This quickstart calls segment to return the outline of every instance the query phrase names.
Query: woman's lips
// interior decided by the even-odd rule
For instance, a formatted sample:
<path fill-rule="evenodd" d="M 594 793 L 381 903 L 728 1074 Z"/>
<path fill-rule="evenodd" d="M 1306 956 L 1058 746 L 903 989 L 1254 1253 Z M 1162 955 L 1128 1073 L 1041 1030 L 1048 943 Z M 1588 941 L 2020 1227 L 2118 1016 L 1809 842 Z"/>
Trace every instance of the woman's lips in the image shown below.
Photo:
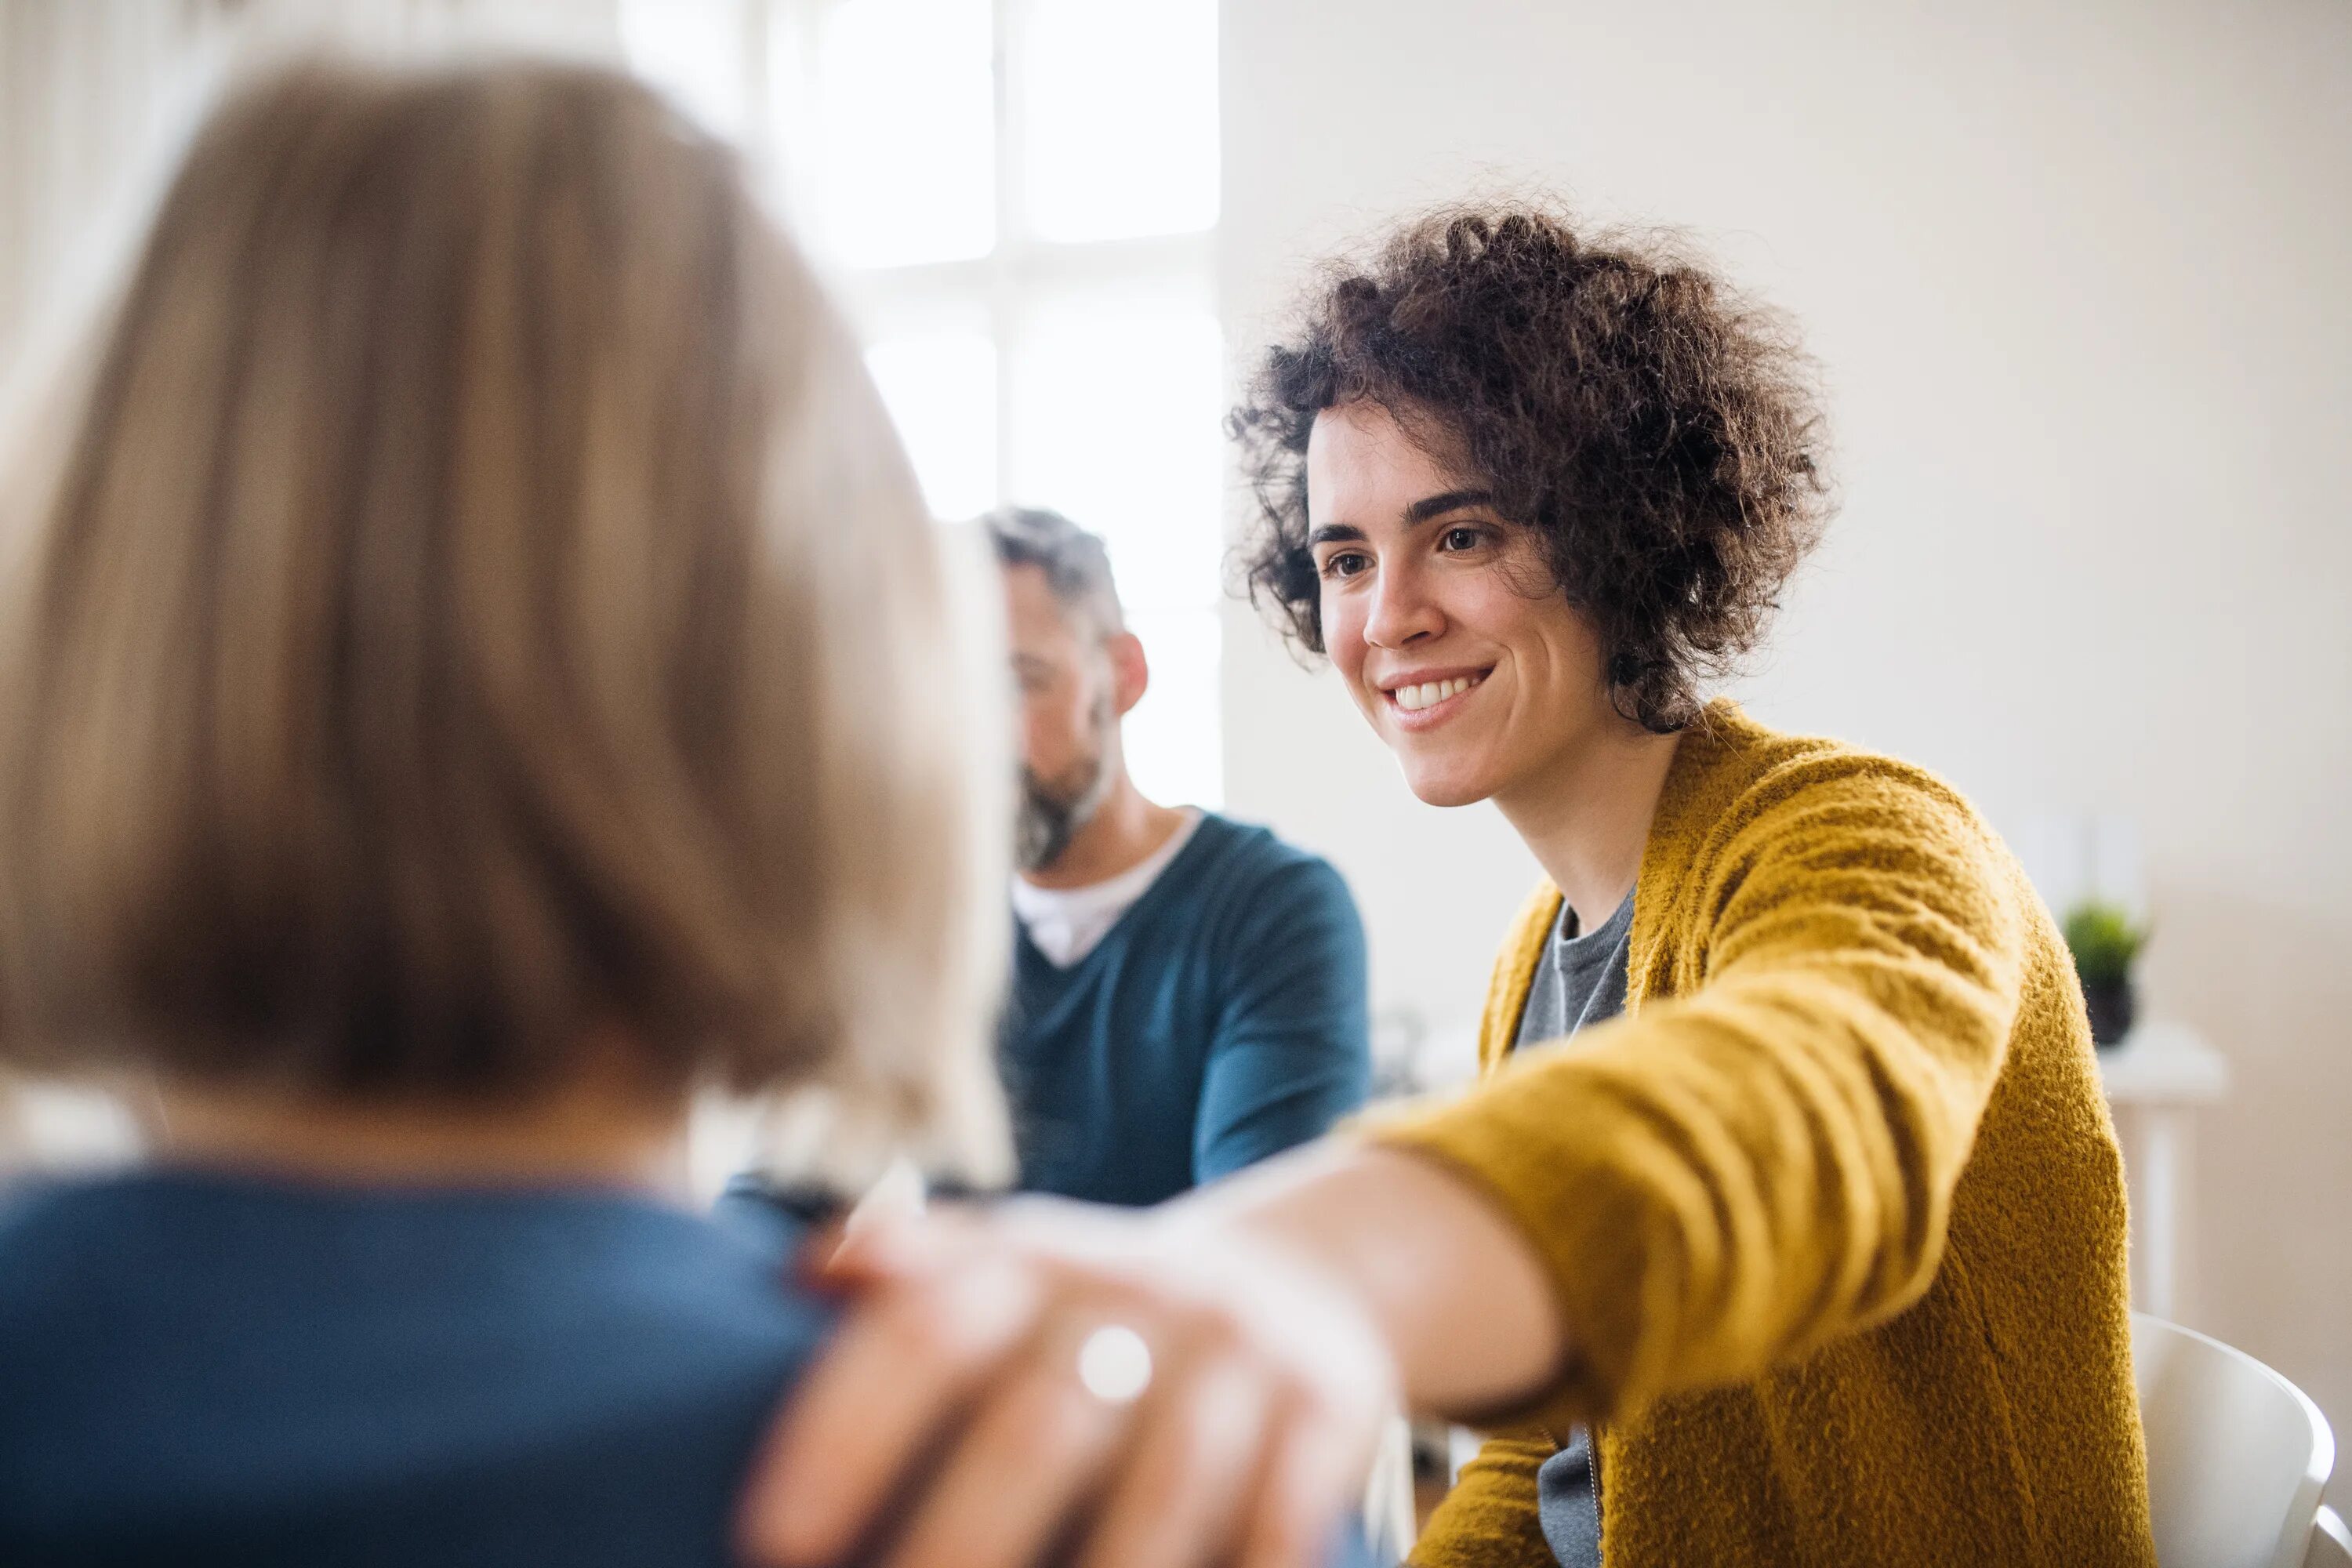
<path fill-rule="evenodd" d="M 1490 671 L 1479 670 L 1404 684 L 1380 693 L 1391 722 L 1400 729 L 1415 733 L 1441 725 L 1459 711 L 1484 682 Z"/>

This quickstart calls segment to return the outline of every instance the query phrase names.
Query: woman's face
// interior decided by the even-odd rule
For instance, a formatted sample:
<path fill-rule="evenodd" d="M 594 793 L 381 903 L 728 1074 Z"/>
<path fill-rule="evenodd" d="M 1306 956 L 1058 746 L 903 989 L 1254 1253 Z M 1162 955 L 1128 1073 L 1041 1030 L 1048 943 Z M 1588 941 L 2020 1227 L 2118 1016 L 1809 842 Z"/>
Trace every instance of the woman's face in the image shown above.
<path fill-rule="evenodd" d="M 1609 701 L 1599 639 L 1552 580 L 1535 536 L 1501 520 L 1478 479 L 1454 471 L 1423 449 L 1383 407 L 1360 400 L 1324 410 L 1315 421 L 1307 455 L 1309 542 L 1320 580 L 1321 621 L 1327 648 L 1360 709 L 1398 758 L 1410 788 L 1429 805 L 1457 805 L 1535 789 L 1619 720 Z"/>

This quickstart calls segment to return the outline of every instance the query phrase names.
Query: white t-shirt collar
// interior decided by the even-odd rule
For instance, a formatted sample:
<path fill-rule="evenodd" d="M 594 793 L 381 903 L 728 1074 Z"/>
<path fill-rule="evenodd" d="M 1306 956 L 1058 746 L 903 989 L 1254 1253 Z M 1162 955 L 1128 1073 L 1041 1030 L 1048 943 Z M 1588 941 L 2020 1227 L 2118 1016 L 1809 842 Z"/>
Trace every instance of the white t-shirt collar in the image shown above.
<path fill-rule="evenodd" d="M 1163 845 L 1139 863 L 1108 879 L 1073 889 L 1039 889 L 1016 875 L 1012 881 L 1012 906 L 1032 942 L 1056 968 L 1070 968 L 1088 954 L 1167 868 L 1197 830 L 1203 815 L 1197 807 L 1184 807 L 1182 822 Z"/>

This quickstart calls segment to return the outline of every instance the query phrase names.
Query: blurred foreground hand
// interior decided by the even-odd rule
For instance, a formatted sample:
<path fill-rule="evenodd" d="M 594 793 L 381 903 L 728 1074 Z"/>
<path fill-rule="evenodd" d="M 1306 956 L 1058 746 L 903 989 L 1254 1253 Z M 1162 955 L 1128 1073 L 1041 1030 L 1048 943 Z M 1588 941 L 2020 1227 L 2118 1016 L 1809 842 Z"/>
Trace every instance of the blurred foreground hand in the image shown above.
<path fill-rule="evenodd" d="M 1088 1568 L 1321 1568 L 1360 1497 L 1384 1416 L 1398 1401 L 1397 1373 L 1384 1338 L 1343 1279 L 1235 1226 L 1176 1210 L 1145 1215 L 1025 1198 L 989 1211 L 877 1216 L 845 1238 L 817 1271 L 848 1295 L 844 1324 L 795 1394 L 756 1467 L 739 1527 L 743 1552 L 762 1568 L 824 1568 L 855 1558 L 887 1568 L 1021 1568 L 1048 1561 Z"/>

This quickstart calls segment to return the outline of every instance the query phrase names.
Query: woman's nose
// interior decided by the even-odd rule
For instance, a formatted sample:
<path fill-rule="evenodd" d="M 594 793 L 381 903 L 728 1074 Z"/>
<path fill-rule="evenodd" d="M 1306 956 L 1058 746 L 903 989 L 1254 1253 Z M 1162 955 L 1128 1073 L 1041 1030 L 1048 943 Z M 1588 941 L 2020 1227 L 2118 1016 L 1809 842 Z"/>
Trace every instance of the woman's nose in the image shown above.
<path fill-rule="evenodd" d="M 1442 613 L 1414 573 L 1383 571 L 1374 586 L 1372 602 L 1364 632 L 1368 643 L 1385 648 L 1399 648 L 1443 631 L 1445 622 Z"/>

